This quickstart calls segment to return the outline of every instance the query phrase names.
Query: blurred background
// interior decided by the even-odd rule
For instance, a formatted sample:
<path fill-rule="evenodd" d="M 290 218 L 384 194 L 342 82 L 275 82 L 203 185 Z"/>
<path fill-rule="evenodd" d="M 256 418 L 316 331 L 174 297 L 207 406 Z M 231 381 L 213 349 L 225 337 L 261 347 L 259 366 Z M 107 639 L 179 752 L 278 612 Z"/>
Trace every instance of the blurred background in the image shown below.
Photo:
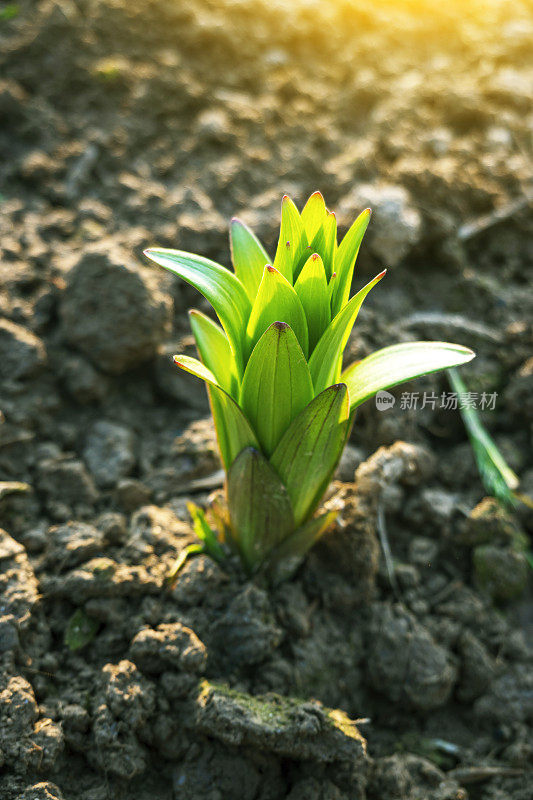
<path fill-rule="evenodd" d="M 117 397 L 124 405 L 129 376 L 138 388 L 138 367 L 147 378 L 148 406 L 169 400 L 169 412 L 193 416 L 207 410 L 202 387 L 187 376 L 176 376 L 168 357 L 187 330 L 186 307 L 203 302 L 192 289 L 153 270 L 139 271 L 144 246 L 157 244 L 195 251 L 229 265 L 227 229 L 230 216 L 240 215 L 274 252 L 281 196 L 289 192 L 299 206 L 317 188 L 337 215 L 341 232 L 362 208 L 371 205 L 374 215 L 358 261 L 357 286 L 386 265 L 387 281 L 369 298 L 351 345 L 351 357 L 403 338 L 440 338 L 468 344 L 480 353 L 468 372 L 474 387 L 512 395 L 495 420 L 512 440 L 509 451 L 524 453 L 517 466 L 526 468 L 531 414 L 531 205 L 533 5 L 527 0 L 452 0 L 442 5 L 428 0 L 385 0 L 366 4 L 349 0 L 145 0 L 20 0 L 0 7 L 0 166 L 2 275 L 1 314 L 45 341 L 54 382 L 41 406 L 61 408 L 63 429 L 66 417 Z M 405 432 L 406 419 L 384 421 L 376 416 L 371 441 L 388 442 Z M 141 283 L 119 277 L 116 265 L 130 265 Z M 87 260 L 95 264 L 76 282 L 70 269 Z M 37 425 L 30 413 L 23 424 Z M 78 441 L 72 430 L 65 441 Z"/>

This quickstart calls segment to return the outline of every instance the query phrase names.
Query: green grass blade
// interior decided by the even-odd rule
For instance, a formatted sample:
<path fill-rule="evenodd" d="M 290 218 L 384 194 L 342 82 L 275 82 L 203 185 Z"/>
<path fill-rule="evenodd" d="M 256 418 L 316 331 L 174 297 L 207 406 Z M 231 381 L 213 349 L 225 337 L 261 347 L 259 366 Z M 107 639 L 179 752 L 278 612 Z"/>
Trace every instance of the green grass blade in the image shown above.
<path fill-rule="evenodd" d="M 409 342 L 395 345 L 381 349 L 360 361 L 348 367 L 342 374 L 341 378 L 348 388 L 350 400 L 350 409 L 352 410 L 374 395 L 377 391 L 390 388 L 398 384 L 429 373 L 466 363 L 476 356 L 469 348 L 444 342 Z"/>
<path fill-rule="evenodd" d="M 355 263 L 364 234 L 368 226 L 371 215 L 370 209 L 366 209 L 356 219 L 344 237 L 337 250 L 335 261 L 336 282 L 333 288 L 331 309 L 333 316 L 337 315 L 346 304 L 349 298 Z"/>
<path fill-rule="evenodd" d="M 516 505 L 515 491 L 519 485 L 518 477 L 505 461 L 496 444 L 483 425 L 476 409 L 467 407 L 458 407 L 472 445 L 476 461 L 482 481 L 488 493 L 492 495 L 507 505 L 512 507 Z M 467 388 L 456 369 L 450 369 L 447 374 L 453 390 L 459 395 L 466 393 Z"/>
<path fill-rule="evenodd" d="M 340 457 L 345 442 L 346 430 L 349 423 L 348 393 L 345 384 L 338 384 L 330 387 L 317 396 L 296 418 L 285 433 L 273 454 L 270 461 L 286 487 L 293 507 L 296 527 L 306 521 L 317 505 L 326 489 Z"/>
<path fill-rule="evenodd" d="M 192 519 L 194 531 L 197 537 L 204 545 L 206 552 L 216 560 L 220 561 L 224 560 L 225 554 L 223 549 L 215 533 L 208 523 L 204 510 L 193 502 L 187 502 L 187 508 Z"/>
<path fill-rule="evenodd" d="M 272 453 L 284 433 L 292 421 L 313 398 L 313 386 L 307 362 L 296 337 L 289 325 L 284 322 L 274 322 L 259 339 L 248 362 L 243 379 L 240 398 L 240 405 L 252 425 L 264 453 L 268 456 Z"/>
<path fill-rule="evenodd" d="M 288 323 L 294 331 L 306 358 L 308 354 L 308 331 L 305 313 L 299 298 L 292 286 L 278 270 L 268 265 L 264 272 L 257 296 L 251 312 L 246 331 L 246 356 L 248 357 L 254 347 L 267 328 L 274 322 L 281 321 Z"/>
<path fill-rule="evenodd" d="M 309 351 L 311 353 L 331 320 L 328 287 L 322 258 L 315 252 L 306 262 L 295 284 L 294 288 L 302 304 L 306 315 L 309 337 Z"/>
<path fill-rule="evenodd" d="M 342 354 L 360 309 L 365 298 L 370 291 L 386 274 L 386 270 L 377 276 L 356 294 L 332 321 L 320 339 L 311 356 L 309 364 L 315 390 L 318 394 L 338 379 L 342 360 Z"/>
<path fill-rule="evenodd" d="M 271 260 L 256 236 L 239 218 L 232 218 L 230 232 L 230 246 L 233 264 L 236 275 L 246 289 L 250 302 L 254 302 L 262 277 L 265 266 L 271 262 Z"/>
<path fill-rule="evenodd" d="M 213 372 L 219 385 L 235 399 L 238 393 L 238 381 L 235 360 L 229 341 L 225 333 L 214 321 L 198 310 L 189 310 L 190 323 L 200 357 L 205 366 Z"/>
<path fill-rule="evenodd" d="M 227 472 L 235 459 L 242 450 L 249 446 L 259 447 L 257 439 L 247 419 L 237 404 L 220 386 L 217 382 L 214 374 L 198 360 L 184 355 L 174 356 L 175 362 L 179 367 L 204 380 L 208 385 L 208 389 L 218 442 L 224 468 Z"/>
<path fill-rule="evenodd" d="M 308 242 L 299 212 L 292 200 L 286 194 L 282 199 L 281 222 L 280 234 L 274 262 L 274 266 L 292 285 L 294 268 L 300 261 Z"/>
<path fill-rule="evenodd" d="M 251 571 L 264 559 L 266 555 L 286 537 L 294 528 L 293 512 L 287 491 L 274 470 L 259 451 L 251 447 L 241 452 L 229 471 L 227 486 L 228 506 L 232 529 L 244 562 Z"/>
<path fill-rule="evenodd" d="M 169 249 L 153 248 L 145 251 L 145 255 L 156 263 L 185 280 L 203 294 L 213 307 L 225 330 L 234 352 L 239 374 L 242 373 L 243 366 L 242 353 L 244 334 L 251 307 L 245 288 L 235 275 L 219 264 L 194 254 Z"/>

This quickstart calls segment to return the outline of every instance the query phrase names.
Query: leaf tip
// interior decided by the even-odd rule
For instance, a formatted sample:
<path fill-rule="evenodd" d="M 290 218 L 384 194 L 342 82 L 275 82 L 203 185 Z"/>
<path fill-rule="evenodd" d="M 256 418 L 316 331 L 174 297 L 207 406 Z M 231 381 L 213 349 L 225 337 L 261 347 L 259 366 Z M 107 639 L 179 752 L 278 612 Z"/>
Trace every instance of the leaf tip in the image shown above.
<path fill-rule="evenodd" d="M 276 268 L 271 265 L 267 264 L 266 266 L 266 270 L 270 273 L 275 273 L 277 272 Z"/>
<path fill-rule="evenodd" d="M 276 321 L 274 322 L 273 322 L 271 327 L 278 331 L 284 331 L 288 329 L 290 327 L 288 323 L 281 321 Z"/>

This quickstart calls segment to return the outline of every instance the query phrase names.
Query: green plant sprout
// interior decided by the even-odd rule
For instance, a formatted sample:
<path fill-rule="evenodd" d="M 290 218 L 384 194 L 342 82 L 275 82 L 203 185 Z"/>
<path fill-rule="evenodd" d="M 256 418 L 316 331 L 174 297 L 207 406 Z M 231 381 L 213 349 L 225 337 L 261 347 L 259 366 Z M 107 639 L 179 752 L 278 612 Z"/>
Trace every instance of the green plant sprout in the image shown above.
<path fill-rule="evenodd" d="M 301 558 L 333 522 L 336 512 L 314 515 L 333 475 L 350 432 L 356 408 L 379 391 L 427 373 L 469 362 L 475 355 L 468 347 L 442 342 L 411 342 L 383 348 L 342 370 L 343 352 L 365 297 L 386 273 L 382 272 L 350 298 L 355 261 L 372 212 L 362 211 L 338 246 L 336 216 L 327 209 L 321 193 L 313 193 L 300 213 L 288 195 L 283 197 L 279 241 L 273 262 L 249 227 L 236 218 L 231 221 L 230 238 L 233 271 L 198 255 L 169 249 L 146 249 L 145 255 L 198 289 L 214 308 L 221 326 L 197 310 L 190 310 L 190 322 L 201 361 L 185 355 L 175 355 L 175 364 L 206 382 L 226 479 L 226 505 L 212 508 L 216 531 L 209 525 L 202 509 L 193 510 L 194 527 L 205 551 L 219 560 L 228 551 L 236 552 L 250 575 L 261 567 L 272 568 L 288 559 Z M 172 571 L 173 577 L 183 562 L 182 558 Z"/>

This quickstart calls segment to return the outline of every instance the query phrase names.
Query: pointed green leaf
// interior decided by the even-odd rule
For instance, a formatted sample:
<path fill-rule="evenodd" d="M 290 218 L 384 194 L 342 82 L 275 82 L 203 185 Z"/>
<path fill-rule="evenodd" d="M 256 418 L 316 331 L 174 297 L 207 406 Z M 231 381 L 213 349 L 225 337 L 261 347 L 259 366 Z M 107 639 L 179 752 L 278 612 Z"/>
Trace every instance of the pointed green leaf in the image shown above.
<path fill-rule="evenodd" d="M 280 234 L 274 262 L 274 267 L 292 284 L 294 267 L 300 260 L 308 243 L 300 215 L 292 200 L 286 194 L 282 200 L 281 223 Z"/>
<path fill-rule="evenodd" d="M 247 291 L 250 302 L 254 302 L 262 277 L 265 266 L 271 262 L 270 258 L 253 232 L 238 218 L 232 218 L 230 232 L 230 245 L 234 269 L 237 276 Z"/>
<path fill-rule="evenodd" d="M 246 345 L 245 356 L 248 357 L 256 343 L 265 331 L 273 322 L 279 321 L 287 322 L 295 333 L 306 358 L 308 353 L 308 333 L 305 313 L 299 298 L 291 284 L 273 266 L 266 266 L 257 296 L 252 308 L 246 331 Z"/>
<path fill-rule="evenodd" d="M 305 312 L 308 326 L 309 340 L 309 352 L 312 352 L 316 344 L 330 322 L 330 308 L 328 288 L 322 258 L 317 254 L 313 254 L 306 262 L 295 284 L 295 290 L 301 302 Z"/>
<path fill-rule="evenodd" d="M 294 512 L 295 524 L 298 526 L 305 522 L 317 505 L 326 489 L 340 457 L 344 446 L 347 428 L 349 424 L 348 393 L 345 384 L 337 384 L 330 387 L 317 396 L 294 420 L 278 445 L 271 458 L 270 462 L 287 488 Z"/>
<path fill-rule="evenodd" d="M 190 323 L 200 357 L 205 366 L 212 371 L 221 388 L 236 398 L 238 391 L 238 380 L 234 356 L 226 334 L 216 323 L 200 311 L 194 309 L 189 311 Z"/>
<path fill-rule="evenodd" d="M 301 218 L 307 238 L 308 242 L 312 242 L 319 229 L 323 227 L 326 220 L 327 211 L 324 199 L 320 192 L 316 191 L 308 199 L 301 213 Z"/>
<path fill-rule="evenodd" d="M 355 295 L 329 325 L 316 346 L 310 359 L 309 364 L 315 391 L 317 394 L 338 379 L 342 362 L 342 355 L 357 316 L 365 298 L 370 291 L 386 274 L 386 270 L 378 275 Z"/>
<path fill-rule="evenodd" d="M 145 250 L 145 255 L 156 263 L 185 280 L 201 292 L 212 305 L 220 320 L 233 349 L 239 374 L 243 369 L 242 354 L 243 340 L 251 305 L 244 287 L 235 275 L 219 264 L 197 255 L 175 250 L 158 248 Z"/>
<path fill-rule="evenodd" d="M 349 298 L 355 263 L 362 240 L 369 223 L 371 215 L 371 209 L 366 209 L 356 219 L 344 237 L 337 250 L 335 261 L 335 270 L 337 278 L 332 297 L 332 315 L 335 316 L 346 304 Z"/>
<path fill-rule="evenodd" d="M 175 362 L 179 367 L 204 380 L 208 385 L 208 390 L 220 452 L 225 470 L 228 471 L 235 459 L 242 450 L 249 446 L 259 446 L 254 433 L 247 419 L 235 401 L 219 386 L 213 373 L 198 360 L 184 355 L 174 356 Z"/>
<path fill-rule="evenodd" d="M 261 337 L 255 347 L 247 364 L 241 388 L 240 405 L 252 425 L 264 453 L 269 456 L 294 418 L 313 399 L 313 387 L 307 363 L 297 339 L 289 325 L 284 322 L 274 322 Z"/>
<path fill-rule="evenodd" d="M 470 349 L 459 345 L 442 342 L 409 342 L 395 345 L 381 349 L 348 367 L 342 374 L 342 379 L 348 387 L 351 411 L 379 391 L 389 388 L 422 375 L 466 363 L 476 356 Z"/>
<path fill-rule="evenodd" d="M 287 491 L 276 473 L 261 453 L 253 447 L 249 447 L 240 454 L 229 471 L 227 486 L 228 505 L 233 535 L 244 561 L 251 571 L 262 562 L 266 555 L 286 537 L 294 529 L 294 520 L 291 505 Z"/>
<path fill-rule="evenodd" d="M 293 271 L 293 284 L 299 275 L 308 256 L 315 253 L 319 254 L 323 260 L 326 277 L 328 281 L 332 273 L 336 245 L 336 232 L 337 228 L 335 215 L 325 209 L 324 201 L 320 193 L 317 193 L 320 199 L 316 202 L 319 204 L 319 209 L 316 214 L 315 223 L 318 218 L 322 221 L 312 236 L 307 230 L 307 238 L 309 243 L 303 252 L 298 262 L 295 263 Z"/>

